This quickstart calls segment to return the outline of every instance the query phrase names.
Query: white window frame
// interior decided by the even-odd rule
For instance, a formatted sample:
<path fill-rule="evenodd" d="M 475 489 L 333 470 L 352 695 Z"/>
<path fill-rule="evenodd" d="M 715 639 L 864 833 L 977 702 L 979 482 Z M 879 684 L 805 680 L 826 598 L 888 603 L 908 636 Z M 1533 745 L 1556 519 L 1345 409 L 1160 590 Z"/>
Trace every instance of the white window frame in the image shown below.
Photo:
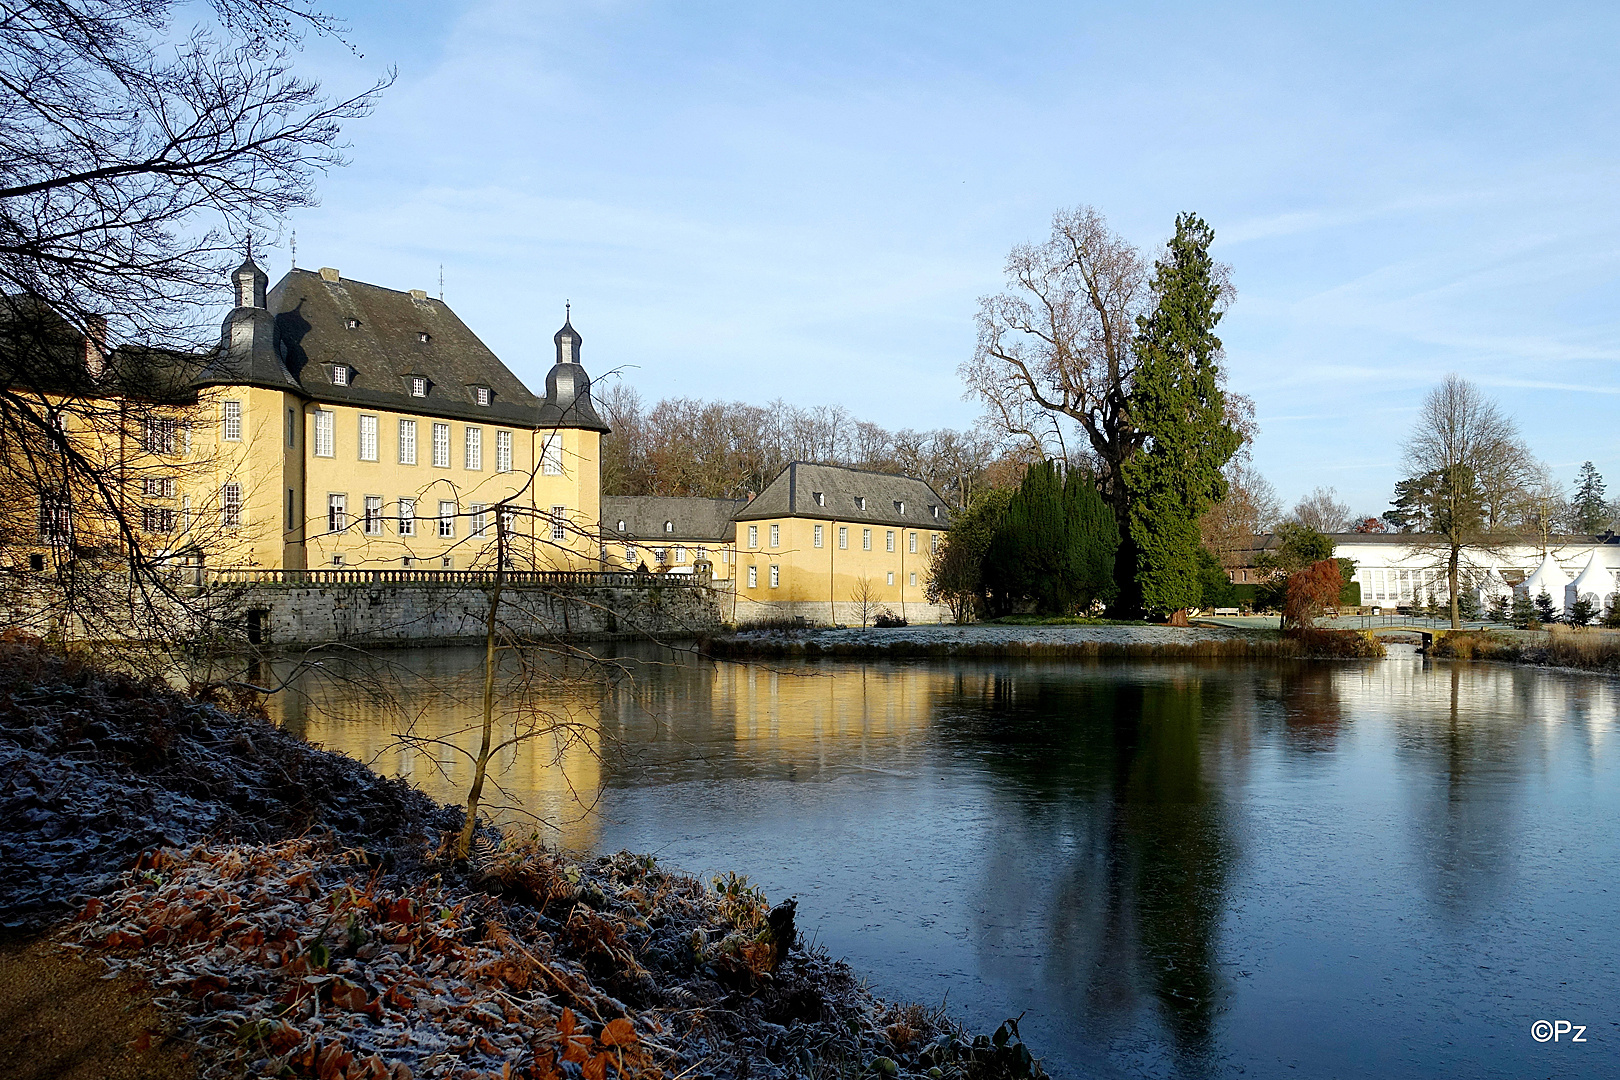
<path fill-rule="evenodd" d="M 847 550 L 848 546 L 848 527 L 838 527 L 838 548 L 842 550 Z"/>
<path fill-rule="evenodd" d="M 626 545 L 625 550 L 625 560 L 627 564 L 632 565 L 636 563 L 636 549 L 630 545 Z"/>
<path fill-rule="evenodd" d="M 918 554 L 918 533 L 912 530 L 909 534 L 908 546 L 910 554 Z"/>
<path fill-rule="evenodd" d="M 750 549 L 758 549 L 758 525 L 749 525 L 747 528 L 747 542 Z"/>
<path fill-rule="evenodd" d="M 383 531 L 383 500 L 382 496 L 366 495 L 363 499 L 363 532 L 367 535 L 381 535 Z"/>
<path fill-rule="evenodd" d="M 438 505 L 438 528 L 437 535 L 441 538 L 453 538 L 455 534 L 455 518 L 457 510 L 456 502 L 448 500 L 439 500 Z"/>
<path fill-rule="evenodd" d="M 564 540 L 566 536 L 567 510 L 565 506 L 554 504 L 551 508 L 551 540 L 556 541 Z"/>
<path fill-rule="evenodd" d="M 475 402 L 478 406 L 487 407 L 491 404 L 491 390 L 487 387 L 480 386 L 475 388 L 474 393 Z"/>
<path fill-rule="evenodd" d="M 350 385 L 350 370 L 347 365 L 338 364 L 333 366 L 332 373 L 332 384 L 339 386 L 346 386 Z"/>
<path fill-rule="evenodd" d="M 347 497 L 346 493 L 328 493 L 328 518 L 327 527 L 329 533 L 342 533 L 348 528 Z"/>
<path fill-rule="evenodd" d="M 780 587 L 780 568 L 779 564 L 770 564 L 769 569 L 769 587 L 774 589 Z"/>
<path fill-rule="evenodd" d="M 563 459 L 563 452 L 560 433 L 553 432 L 545 438 L 542 453 L 542 474 L 549 476 L 560 476 L 564 474 Z"/>
<path fill-rule="evenodd" d="M 483 537 L 487 535 L 488 527 L 488 508 L 486 503 L 474 503 L 469 506 L 471 535 L 475 537 Z"/>
<path fill-rule="evenodd" d="M 496 471 L 500 473 L 507 473 L 513 471 L 513 435 L 511 431 L 498 430 L 495 437 L 496 455 Z"/>
<path fill-rule="evenodd" d="M 481 427 L 469 426 L 464 429 L 464 469 L 470 471 L 483 471 L 483 431 Z"/>
<path fill-rule="evenodd" d="M 818 548 L 823 548 L 824 534 L 824 527 L 819 524 L 813 525 L 813 547 Z"/>
<path fill-rule="evenodd" d="M 227 529 L 234 529 L 242 526 L 243 510 L 242 485 L 235 481 L 228 481 L 221 486 L 220 504 L 221 508 L 221 527 Z"/>
<path fill-rule="evenodd" d="M 769 527 L 769 537 L 770 541 L 769 546 L 774 549 L 780 547 L 780 524 L 773 523 Z"/>
<path fill-rule="evenodd" d="M 417 464 L 417 420 L 401 418 L 398 423 L 398 464 L 413 466 Z"/>
<path fill-rule="evenodd" d="M 314 457 L 335 458 L 335 429 L 334 414 L 332 410 L 316 409 L 312 413 L 313 419 L 314 441 L 312 453 Z"/>
<path fill-rule="evenodd" d="M 862 550 L 868 551 L 872 551 L 872 529 L 865 527 L 862 531 Z"/>
<path fill-rule="evenodd" d="M 238 400 L 227 400 L 222 403 L 222 437 L 225 441 L 236 442 L 242 441 L 243 435 L 243 421 L 242 402 Z"/>
<path fill-rule="evenodd" d="M 358 457 L 360 461 L 373 462 L 378 461 L 378 417 L 370 414 L 362 414 L 358 416 L 357 429 Z"/>
<path fill-rule="evenodd" d="M 751 589 L 758 587 L 758 569 L 757 565 L 751 565 L 748 567 L 747 580 L 747 587 Z"/>
<path fill-rule="evenodd" d="M 887 574 L 886 584 L 892 587 L 895 583 L 895 575 L 893 571 L 889 571 Z"/>
<path fill-rule="evenodd" d="M 675 548 L 675 564 L 684 564 L 686 561 L 686 550 L 684 546 L 678 545 Z"/>
<path fill-rule="evenodd" d="M 432 466 L 438 468 L 449 468 L 451 464 L 450 457 L 451 424 L 447 423 L 434 422 L 432 426 Z"/>
<path fill-rule="evenodd" d="M 910 587 L 917 587 L 917 576 L 916 572 L 910 572 L 909 577 L 909 583 Z"/>
<path fill-rule="evenodd" d="M 886 531 L 885 542 L 885 551 L 893 553 L 896 549 L 896 531 L 891 529 Z"/>
<path fill-rule="evenodd" d="M 418 376 L 410 378 L 410 388 L 411 396 L 416 397 L 427 397 L 427 380 L 423 377 Z"/>
<path fill-rule="evenodd" d="M 401 497 L 398 501 L 398 535 L 405 536 L 412 536 L 416 535 L 415 514 L 417 500 L 413 497 Z"/>

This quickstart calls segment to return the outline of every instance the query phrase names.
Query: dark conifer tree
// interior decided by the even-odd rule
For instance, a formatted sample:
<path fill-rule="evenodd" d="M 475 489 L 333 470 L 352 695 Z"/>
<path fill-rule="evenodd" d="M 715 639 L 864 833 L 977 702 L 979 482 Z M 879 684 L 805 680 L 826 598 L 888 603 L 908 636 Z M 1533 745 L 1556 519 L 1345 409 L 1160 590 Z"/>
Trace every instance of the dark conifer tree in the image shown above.
<path fill-rule="evenodd" d="M 1056 462 L 1045 461 L 1030 466 L 1000 522 L 985 561 L 984 578 L 998 610 L 1005 611 L 1018 600 L 1033 600 L 1043 613 L 1064 614 L 1087 608 L 1095 600 L 1109 600 L 1114 593 L 1113 564 L 1119 534 L 1112 514 L 1096 490 L 1094 479 L 1079 470 L 1064 472 Z"/>
<path fill-rule="evenodd" d="M 1136 342 L 1138 365 L 1129 404 L 1133 422 L 1147 437 L 1141 451 L 1125 464 L 1125 480 L 1131 496 L 1129 538 L 1136 550 L 1135 596 L 1146 615 L 1160 618 L 1198 604 L 1201 592 L 1199 516 L 1227 493 L 1222 468 L 1241 444 L 1241 435 L 1229 424 L 1217 366 L 1222 344 L 1213 331 L 1219 320 L 1219 289 L 1209 251 L 1214 231 L 1194 214 L 1182 214 L 1164 259 L 1156 263 L 1152 286 L 1158 302 L 1151 316 L 1139 318 Z"/>

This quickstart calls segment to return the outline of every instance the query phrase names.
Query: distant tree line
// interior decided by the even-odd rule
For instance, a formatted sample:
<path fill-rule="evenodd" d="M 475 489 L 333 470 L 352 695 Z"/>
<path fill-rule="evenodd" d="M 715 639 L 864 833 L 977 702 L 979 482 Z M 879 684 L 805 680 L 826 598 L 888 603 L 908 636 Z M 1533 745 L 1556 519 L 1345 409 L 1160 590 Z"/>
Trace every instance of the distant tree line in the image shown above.
<path fill-rule="evenodd" d="M 965 507 L 981 490 L 1016 484 L 1028 457 L 985 430 L 889 430 L 873 422 L 858 419 L 842 406 L 799 407 L 779 400 L 764 406 L 676 397 L 646 405 L 633 389 L 621 383 L 598 392 L 597 402 L 612 430 L 602 448 L 602 490 L 604 495 L 655 495 L 738 498 L 762 489 L 791 461 L 806 461 L 909 475 L 928 481 L 953 508 Z"/>

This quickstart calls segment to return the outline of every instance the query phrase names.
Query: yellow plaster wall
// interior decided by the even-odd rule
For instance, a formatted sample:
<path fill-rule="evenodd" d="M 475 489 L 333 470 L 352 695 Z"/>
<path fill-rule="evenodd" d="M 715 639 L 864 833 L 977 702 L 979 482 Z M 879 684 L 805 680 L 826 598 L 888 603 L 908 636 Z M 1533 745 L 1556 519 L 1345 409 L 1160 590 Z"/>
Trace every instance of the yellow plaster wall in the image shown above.
<path fill-rule="evenodd" d="M 938 530 L 893 527 L 896 551 L 886 550 L 888 526 L 791 518 L 779 518 L 737 523 L 737 591 L 740 598 L 760 603 L 788 603 L 851 604 L 862 577 L 870 582 L 875 604 L 901 611 L 903 605 L 924 603 L 933 536 L 943 534 Z M 838 549 L 838 528 L 849 528 L 848 549 Z M 778 587 L 771 588 L 769 570 L 773 563 L 781 568 Z M 779 547 L 770 547 L 770 526 L 780 526 Z M 824 526 L 823 547 L 814 547 L 814 526 Z M 863 529 L 872 529 L 872 550 L 862 549 Z M 749 526 L 758 527 L 757 547 L 749 547 Z M 748 567 L 757 567 L 757 584 L 749 586 Z M 913 533 L 917 535 L 918 551 L 911 553 L 908 540 Z M 895 583 L 887 582 L 892 571 Z"/>

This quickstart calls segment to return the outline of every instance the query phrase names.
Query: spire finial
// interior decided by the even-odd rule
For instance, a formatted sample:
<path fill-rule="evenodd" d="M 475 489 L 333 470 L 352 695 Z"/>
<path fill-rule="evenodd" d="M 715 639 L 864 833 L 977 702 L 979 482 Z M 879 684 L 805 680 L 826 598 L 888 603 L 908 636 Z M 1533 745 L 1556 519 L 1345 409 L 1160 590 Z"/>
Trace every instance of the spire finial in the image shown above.
<path fill-rule="evenodd" d="M 297 267 L 296 259 L 297 253 L 296 230 L 294 229 L 291 235 L 291 266 L 296 271 Z"/>
<path fill-rule="evenodd" d="M 565 323 L 571 322 L 571 301 L 565 299 Z"/>
<path fill-rule="evenodd" d="M 442 304 L 444 301 L 444 267 L 441 262 L 439 269 L 439 298 Z"/>

